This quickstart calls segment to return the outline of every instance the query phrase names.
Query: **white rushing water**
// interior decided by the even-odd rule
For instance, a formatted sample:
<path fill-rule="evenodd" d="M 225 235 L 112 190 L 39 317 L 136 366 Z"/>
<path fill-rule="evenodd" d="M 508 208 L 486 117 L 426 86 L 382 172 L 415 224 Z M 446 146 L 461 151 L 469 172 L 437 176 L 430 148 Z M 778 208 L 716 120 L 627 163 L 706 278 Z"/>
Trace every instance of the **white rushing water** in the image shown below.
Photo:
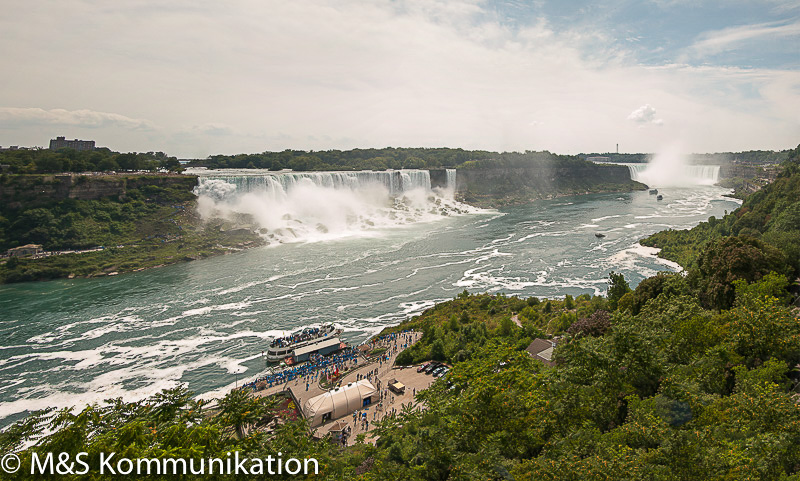
<path fill-rule="evenodd" d="M 456 169 L 446 169 L 446 190 L 451 196 L 454 195 L 457 186 L 456 181 Z"/>
<path fill-rule="evenodd" d="M 686 228 L 735 208 L 737 203 L 722 196 L 729 190 L 711 186 L 658 189 L 665 196 L 661 202 L 645 191 L 565 197 L 491 211 L 471 210 L 469 215 L 454 215 L 461 207 L 431 187 L 424 172 L 376 176 L 348 173 L 293 174 L 255 173 L 248 175 L 207 172 L 200 184 L 207 207 L 236 217 L 239 206 L 275 245 L 217 257 L 112 277 L 0 285 L 0 336 L 5 340 L 0 349 L 0 427 L 31 411 L 48 407 L 77 407 L 111 398 L 139 399 L 181 384 L 203 396 L 221 393 L 243 379 L 259 375 L 266 367 L 261 355 L 272 337 L 310 325 L 333 321 L 344 329 L 343 339 L 356 343 L 463 291 L 546 297 L 605 293 L 608 271 L 622 272 L 632 285 L 661 270 L 676 270 L 678 266 L 653 256 L 655 250 L 639 246 L 638 239 L 661 230 Z"/>
<path fill-rule="evenodd" d="M 205 219 L 223 218 L 257 231 L 271 243 L 310 242 L 346 237 L 375 235 L 380 229 L 404 226 L 420 222 L 433 221 L 452 215 L 474 212 L 472 207 L 453 201 L 456 173 L 454 169 L 447 169 L 447 186 L 444 190 L 432 189 L 428 170 L 371 171 L 346 172 L 278 173 L 260 170 L 232 171 L 199 171 L 199 182 L 195 192 L 198 196 L 199 211 Z"/>

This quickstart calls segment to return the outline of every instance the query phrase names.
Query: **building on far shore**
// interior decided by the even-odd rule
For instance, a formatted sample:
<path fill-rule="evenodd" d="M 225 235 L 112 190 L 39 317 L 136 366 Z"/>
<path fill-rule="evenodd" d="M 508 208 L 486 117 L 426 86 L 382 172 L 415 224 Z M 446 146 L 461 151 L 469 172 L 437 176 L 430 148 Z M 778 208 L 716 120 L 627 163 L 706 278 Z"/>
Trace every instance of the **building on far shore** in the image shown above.
<path fill-rule="evenodd" d="M 42 246 L 37 244 L 30 244 L 10 249 L 7 252 L 8 257 L 27 257 L 36 256 L 42 254 L 43 250 Z"/>
<path fill-rule="evenodd" d="M 80 151 L 87 151 L 95 150 L 95 140 L 80 140 L 76 139 L 72 140 L 66 140 L 64 136 L 60 136 L 55 139 L 51 139 L 49 147 L 50 150 L 57 150 L 63 148 L 68 148 Z"/>

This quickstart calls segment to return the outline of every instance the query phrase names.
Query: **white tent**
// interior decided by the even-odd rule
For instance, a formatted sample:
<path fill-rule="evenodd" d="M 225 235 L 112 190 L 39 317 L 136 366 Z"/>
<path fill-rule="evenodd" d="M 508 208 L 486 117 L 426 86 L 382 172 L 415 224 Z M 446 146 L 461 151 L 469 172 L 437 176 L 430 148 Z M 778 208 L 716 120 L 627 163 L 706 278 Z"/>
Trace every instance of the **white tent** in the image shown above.
<path fill-rule="evenodd" d="M 345 416 L 377 400 L 378 390 L 366 379 L 361 380 L 347 385 L 309 399 L 304 404 L 303 411 L 311 426 L 317 426 L 327 421 Z"/>

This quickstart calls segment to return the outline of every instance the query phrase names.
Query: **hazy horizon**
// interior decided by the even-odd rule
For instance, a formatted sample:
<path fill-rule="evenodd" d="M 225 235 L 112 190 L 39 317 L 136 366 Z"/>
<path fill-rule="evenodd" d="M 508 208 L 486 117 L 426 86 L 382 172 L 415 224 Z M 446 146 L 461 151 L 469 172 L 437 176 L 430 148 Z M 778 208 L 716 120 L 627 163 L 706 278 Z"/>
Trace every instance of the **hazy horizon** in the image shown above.
<path fill-rule="evenodd" d="M 20 3 L 6 9 L 0 21 L 0 50 L 7 66 L 0 91 L 0 145 L 45 146 L 55 136 L 93 140 L 116 151 L 163 151 L 181 158 L 294 149 L 318 150 L 412 146 L 498 151 L 546 150 L 563 154 L 615 152 L 659 152 L 677 143 L 688 153 L 791 149 L 800 142 L 800 4 L 783 0 L 734 1 L 723 4 L 668 0 L 607 0 L 596 2 L 410 0 L 372 2 L 309 0 L 290 2 L 239 0 L 222 4 L 179 0 L 165 4 L 148 0 L 109 3 L 89 0 Z"/>

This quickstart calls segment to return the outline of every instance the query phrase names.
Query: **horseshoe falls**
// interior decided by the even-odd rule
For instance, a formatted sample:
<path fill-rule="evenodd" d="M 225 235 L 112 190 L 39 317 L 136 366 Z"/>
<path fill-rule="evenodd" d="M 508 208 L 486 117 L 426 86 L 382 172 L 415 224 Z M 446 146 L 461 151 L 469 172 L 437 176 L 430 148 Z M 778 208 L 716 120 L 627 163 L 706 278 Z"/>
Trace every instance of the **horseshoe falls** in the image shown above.
<path fill-rule="evenodd" d="M 641 182 L 651 187 L 674 187 L 698 185 L 715 185 L 719 179 L 720 166 L 712 165 L 691 165 L 665 166 L 648 163 L 646 164 L 624 164 L 628 166 L 632 180 Z"/>

